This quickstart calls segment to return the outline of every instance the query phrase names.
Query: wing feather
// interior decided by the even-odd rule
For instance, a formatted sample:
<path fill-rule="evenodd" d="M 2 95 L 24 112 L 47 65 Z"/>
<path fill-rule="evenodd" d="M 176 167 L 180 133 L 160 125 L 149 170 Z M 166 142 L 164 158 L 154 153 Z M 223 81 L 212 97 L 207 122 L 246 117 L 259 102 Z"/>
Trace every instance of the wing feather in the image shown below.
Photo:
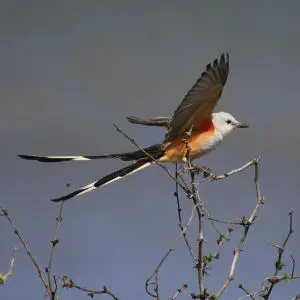
<path fill-rule="evenodd" d="M 213 63 L 206 66 L 206 71 L 202 73 L 193 86 L 188 92 L 180 104 L 175 111 L 172 118 L 167 131 L 164 142 L 166 143 L 182 136 L 194 126 L 205 120 L 210 119 L 214 108 L 220 98 L 228 76 L 229 70 L 229 56 L 226 52 L 226 59 L 224 52 L 219 59 L 215 59 Z"/>

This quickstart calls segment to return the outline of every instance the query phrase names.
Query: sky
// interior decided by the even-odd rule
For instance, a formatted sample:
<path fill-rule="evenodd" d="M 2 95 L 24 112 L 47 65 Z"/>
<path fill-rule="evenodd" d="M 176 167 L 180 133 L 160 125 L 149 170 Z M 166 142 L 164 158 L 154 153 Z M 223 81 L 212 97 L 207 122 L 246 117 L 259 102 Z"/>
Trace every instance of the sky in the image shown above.
<path fill-rule="evenodd" d="M 55 164 L 45 164 L 22 160 L 16 154 L 51 155 L 88 155 L 135 150 L 134 146 L 112 127 L 116 124 L 143 146 L 161 142 L 164 135 L 163 128 L 150 128 L 129 124 L 124 117 L 131 115 L 146 117 L 171 115 L 207 64 L 228 50 L 230 57 L 230 74 L 221 99 L 216 110 L 230 112 L 238 119 L 251 125 L 248 130 L 238 130 L 231 134 L 220 147 L 196 163 L 209 166 L 217 174 L 237 168 L 254 157 L 260 157 L 261 190 L 266 202 L 250 232 L 238 263 L 234 280 L 222 299 L 237 299 L 245 294 L 236 286 L 241 282 L 250 290 L 257 290 L 262 280 L 272 274 L 277 253 L 272 244 L 280 244 L 288 232 L 288 212 L 294 210 L 294 235 L 287 245 L 285 260 L 291 271 L 290 252 L 299 261 L 300 245 L 298 237 L 300 233 L 299 174 L 299 110 L 300 26 L 298 1 L 201 1 L 55 1 L 1 1 L 0 20 L 1 47 L 0 92 L 1 101 L 0 120 L 1 145 L 0 149 L 1 205 L 6 208 L 42 267 L 47 265 L 59 206 L 48 200 L 67 193 L 66 183 L 71 183 L 71 189 L 76 189 L 123 166 L 122 162 L 112 160 Z M 104 284 L 122 299 L 148 299 L 144 288 L 145 282 L 167 250 L 172 247 L 179 232 L 174 189 L 174 184 L 157 165 L 122 180 L 68 202 L 64 207 L 64 218 L 55 255 L 53 269 L 57 275 L 67 275 L 80 285 L 100 290 Z M 199 185 L 200 196 L 210 214 L 222 221 L 250 215 L 256 203 L 252 169 L 219 182 L 206 182 Z M 13 275 L 0 290 L 1 300 L 42 299 L 44 291 L 35 269 L 5 219 L 0 218 L 0 273 L 8 268 L 12 247 L 18 247 Z M 188 292 L 197 292 L 197 274 L 181 239 L 161 270 L 161 296 L 167 300 L 185 283 L 189 284 Z M 224 282 L 228 273 L 233 251 L 241 234 L 241 228 L 237 228 L 221 253 L 220 260 L 213 264 L 206 283 L 210 292 L 216 292 Z M 274 290 L 273 299 L 291 299 L 299 290 L 295 282 L 278 285 Z M 215 249 L 217 236 L 210 224 L 205 223 L 206 255 Z M 61 290 L 60 299 L 84 299 L 83 293 L 73 290 Z M 185 223 L 190 215 L 192 204 L 182 196 Z M 195 219 L 188 235 L 195 246 L 197 236 Z M 180 299 L 190 299 L 187 292 Z"/>

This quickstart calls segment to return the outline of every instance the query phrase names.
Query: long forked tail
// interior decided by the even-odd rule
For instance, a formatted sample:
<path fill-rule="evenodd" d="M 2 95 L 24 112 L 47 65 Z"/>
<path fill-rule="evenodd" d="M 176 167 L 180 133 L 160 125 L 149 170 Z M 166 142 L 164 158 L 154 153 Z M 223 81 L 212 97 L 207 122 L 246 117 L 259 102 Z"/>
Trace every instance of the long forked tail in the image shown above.
<path fill-rule="evenodd" d="M 61 202 L 86 193 L 115 181 L 140 170 L 149 166 L 154 163 L 150 158 L 145 158 L 147 159 L 142 159 L 130 165 L 116 171 L 104 177 L 81 188 L 72 192 L 72 193 L 66 195 L 55 199 L 51 199 L 51 201 L 56 202 Z"/>
<path fill-rule="evenodd" d="M 154 158 L 158 158 L 163 152 L 161 144 L 156 144 L 144 149 L 144 151 L 140 150 L 129 152 L 112 154 L 93 156 L 43 156 L 21 155 L 17 155 L 20 157 L 27 160 L 33 160 L 43 162 L 54 162 L 77 161 L 85 161 L 97 159 L 117 158 L 125 161 L 140 160 L 148 157 L 145 151 Z"/>

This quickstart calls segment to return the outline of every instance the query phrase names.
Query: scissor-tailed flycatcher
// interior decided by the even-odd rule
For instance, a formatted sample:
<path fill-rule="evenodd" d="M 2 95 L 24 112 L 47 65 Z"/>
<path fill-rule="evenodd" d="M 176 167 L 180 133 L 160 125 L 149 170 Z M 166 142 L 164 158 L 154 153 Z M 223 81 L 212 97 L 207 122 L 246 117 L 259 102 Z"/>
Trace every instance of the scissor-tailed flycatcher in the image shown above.
<path fill-rule="evenodd" d="M 134 117 L 127 117 L 130 122 L 138 124 L 167 127 L 167 131 L 164 141 L 160 144 L 156 144 L 142 150 L 132 152 L 93 156 L 40 156 L 18 155 L 24 159 L 45 162 L 51 162 L 74 161 L 110 158 L 118 158 L 124 161 L 135 161 L 134 163 L 114 172 L 71 193 L 53 200 L 55 202 L 64 201 L 83 194 L 117 180 L 127 175 L 129 175 L 153 164 L 153 160 L 143 152 L 145 151 L 155 159 L 160 162 L 166 162 L 179 163 L 186 162 L 187 152 L 187 147 L 184 140 L 188 140 L 190 148 L 189 157 L 193 160 L 204 155 L 213 149 L 223 141 L 224 137 L 236 128 L 247 128 L 247 125 L 238 121 L 231 115 L 225 112 L 213 113 L 213 110 L 220 98 L 229 73 L 229 56 L 222 54 L 219 60 L 215 59 L 213 64 L 208 64 L 205 72 L 203 72 L 194 85 L 188 92 L 174 113 L 172 118 L 168 118 L 164 117 L 145 120 Z"/>

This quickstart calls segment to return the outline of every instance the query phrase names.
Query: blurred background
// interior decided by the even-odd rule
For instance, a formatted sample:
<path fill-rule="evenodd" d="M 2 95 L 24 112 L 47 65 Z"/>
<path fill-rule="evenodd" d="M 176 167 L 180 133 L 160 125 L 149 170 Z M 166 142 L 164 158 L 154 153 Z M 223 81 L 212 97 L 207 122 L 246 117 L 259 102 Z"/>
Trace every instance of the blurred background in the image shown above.
<path fill-rule="evenodd" d="M 238 167 L 254 157 L 261 157 L 261 189 L 266 202 L 250 232 L 237 266 L 235 279 L 224 295 L 224 299 L 237 299 L 245 294 L 236 286 L 242 282 L 248 290 L 258 289 L 262 280 L 272 274 L 277 252 L 269 243 L 280 244 L 288 232 L 288 211 L 294 210 L 294 236 L 288 244 L 285 262 L 290 265 L 289 253 L 293 252 L 296 261 L 300 262 L 299 181 L 299 76 L 300 26 L 298 1 L 253 1 L 249 2 L 233 1 L 229 3 L 212 1 L 29 1 L 2 1 L 0 13 L 1 55 L 0 87 L 1 107 L 0 111 L 1 155 L 1 204 L 8 210 L 42 267 L 47 266 L 50 250 L 50 244 L 60 206 L 47 200 L 67 193 L 66 183 L 71 183 L 71 189 L 76 189 L 123 166 L 121 162 L 112 160 L 55 164 L 43 164 L 19 159 L 16 154 L 59 155 L 92 155 L 136 149 L 112 127 L 114 122 L 143 146 L 163 140 L 164 130 L 129 124 L 124 118 L 129 115 L 144 117 L 167 116 L 172 113 L 208 63 L 225 51 L 230 53 L 230 74 L 217 111 L 227 111 L 251 126 L 248 130 L 237 130 L 216 150 L 197 162 L 208 166 L 219 174 Z M 143 284 L 179 233 L 173 183 L 159 167 L 155 166 L 66 203 L 63 222 L 53 266 L 56 275 L 67 275 L 78 284 L 100 290 L 105 283 L 121 299 L 147 299 Z M 252 169 L 241 174 L 216 183 L 206 182 L 198 187 L 209 213 L 220 220 L 250 215 L 256 201 Z M 34 268 L 5 219 L 0 219 L 0 271 L 4 272 L 8 269 L 12 246 L 18 247 L 13 275 L 0 291 L 1 299 L 42 299 L 44 291 Z M 161 270 L 161 297 L 168 300 L 184 282 L 189 284 L 189 292 L 198 291 L 196 270 L 182 240 L 177 245 L 177 251 L 171 255 Z M 237 228 L 207 278 L 208 290 L 213 292 L 220 288 L 228 273 L 233 251 L 243 230 Z M 272 299 L 289 299 L 300 291 L 296 283 L 277 285 Z M 217 236 L 213 228 L 207 223 L 205 250 L 207 254 L 215 249 Z M 79 291 L 62 290 L 61 299 L 82 299 L 86 297 Z M 189 218 L 192 204 L 182 196 L 185 221 Z M 189 234 L 191 241 L 196 242 L 196 219 Z M 189 299 L 188 293 L 180 299 Z"/>

